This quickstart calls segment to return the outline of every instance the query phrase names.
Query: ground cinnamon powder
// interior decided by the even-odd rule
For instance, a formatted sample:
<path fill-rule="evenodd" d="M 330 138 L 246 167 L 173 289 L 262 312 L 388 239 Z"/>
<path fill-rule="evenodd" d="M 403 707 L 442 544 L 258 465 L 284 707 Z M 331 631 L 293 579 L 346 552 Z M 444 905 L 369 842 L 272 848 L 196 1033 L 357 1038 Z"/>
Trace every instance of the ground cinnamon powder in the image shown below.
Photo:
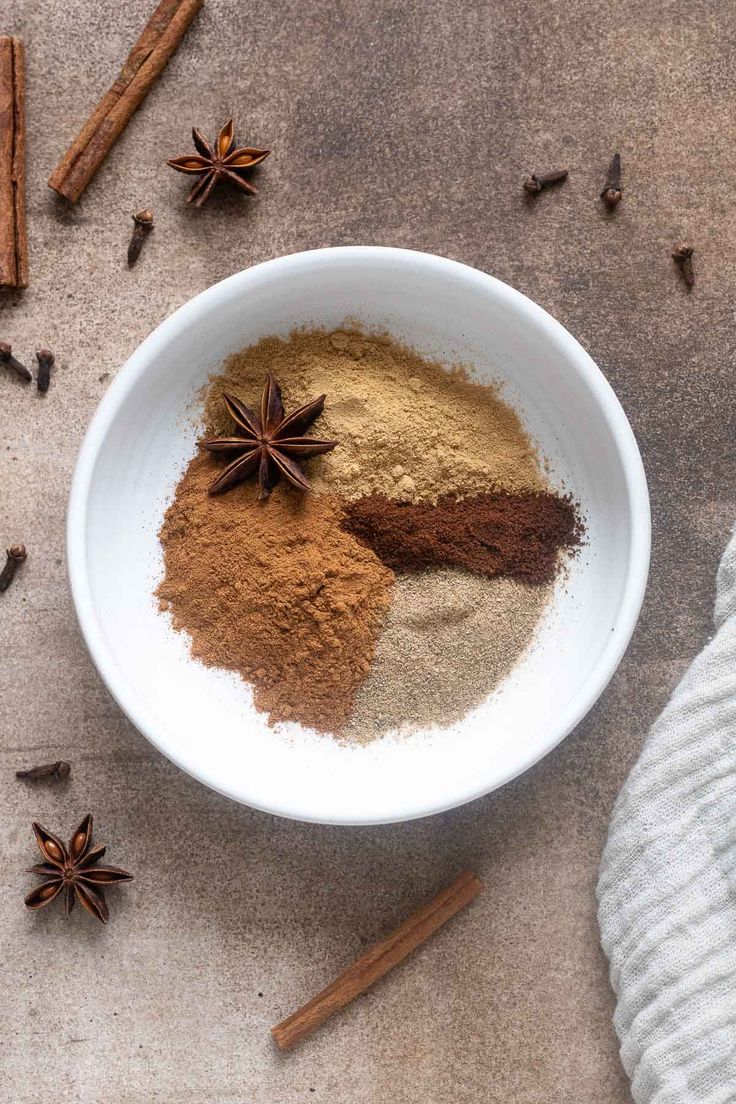
<path fill-rule="evenodd" d="M 338 505 L 329 496 L 301 495 L 280 484 L 266 503 L 257 502 L 255 484 L 244 484 L 219 497 L 208 496 L 207 489 L 219 467 L 209 456 L 199 455 L 192 460 L 178 486 L 160 532 L 166 575 L 157 592 L 162 607 L 171 611 L 174 628 L 190 633 L 192 655 L 206 664 L 235 670 L 254 685 L 256 707 L 270 715 L 270 721 L 295 720 L 321 731 L 339 731 L 350 714 L 357 690 L 369 671 L 385 609 L 389 604 L 394 576 L 371 551 L 339 527 Z"/>
<path fill-rule="evenodd" d="M 437 565 L 455 565 L 487 577 L 504 576 L 532 584 L 551 583 L 557 571 L 560 550 L 580 543 L 582 531 L 572 500 L 546 492 L 521 494 L 489 493 L 462 499 L 445 495 L 435 503 L 406 504 L 377 494 L 344 504 L 343 526 L 375 551 L 382 561 L 396 571 L 418 570 Z"/>

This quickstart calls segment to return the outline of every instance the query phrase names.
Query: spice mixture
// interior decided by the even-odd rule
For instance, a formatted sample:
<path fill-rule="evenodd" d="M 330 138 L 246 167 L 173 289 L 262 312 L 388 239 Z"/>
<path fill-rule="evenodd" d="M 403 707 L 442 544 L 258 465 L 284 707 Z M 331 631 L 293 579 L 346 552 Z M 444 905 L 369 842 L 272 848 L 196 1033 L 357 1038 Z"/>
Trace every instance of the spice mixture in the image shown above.
<path fill-rule="evenodd" d="M 205 394 L 204 444 L 181 478 L 160 532 L 166 573 L 157 593 L 175 628 L 190 634 L 192 656 L 209 665 L 235 670 L 253 687 L 255 704 L 274 722 L 294 721 L 344 739 L 365 742 L 389 732 L 452 724 L 487 697 L 523 654 L 550 599 L 563 554 L 581 541 L 582 531 L 573 501 L 553 493 L 520 420 L 495 388 L 472 382 L 461 369 L 448 370 L 384 335 L 367 335 L 357 330 L 297 331 L 287 338 L 269 337 L 229 359 Z M 317 445 L 338 445 L 324 456 Z"/>

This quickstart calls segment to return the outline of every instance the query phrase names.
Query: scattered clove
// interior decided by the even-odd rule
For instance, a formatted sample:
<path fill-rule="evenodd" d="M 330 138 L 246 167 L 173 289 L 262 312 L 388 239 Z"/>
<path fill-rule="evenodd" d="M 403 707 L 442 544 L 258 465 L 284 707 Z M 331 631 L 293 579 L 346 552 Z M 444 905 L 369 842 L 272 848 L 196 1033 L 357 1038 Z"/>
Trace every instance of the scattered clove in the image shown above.
<path fill-rule="evenodd" d="M 25 546 L 21 544 L 19 545 L 10 547 L 6 552 L 7 559 L 4 567 L 0 573 L 0 593 L 5 592 L 11 584 L 18 568 L 27 558 L 27 552 Z"/>
<path fill-rule="evenodd" d="M 683 280 L 688 288 L 694 287 L 694 270 L 692 257 L 694 252 L 693 246 L 685 242 L 678 242 L 674 247 L 672 251 L 672 258 L 679 267 Z"/>
<path fill-rule="evenodd" d="M 47 349 L 41 349 L 36 352 L 36 357 L 38 361 L 37 386 L 39 392 L 45 393 L 49 390 L 51 370 L 54 364 L 55 359 L 53 353 Z"/>
<path fill-rule="evenodd" d="M 48 779 L 54 781 L 60 781 L 66 779 L 70 774 L 70 763 L 61 760 L 53 763 L 41 765 L 24 770 L 19 770 L 15 772 L 18 779 L 26 779 L 33 781 Z"/>
<path fill-rule="evenodd" d="M 32 379 L 32 373 L 14 357 L 12 355 L 12 350 L 11 345 L 4 341 L 0 341 L 0 363 L 13 370 L 25 382 L 30 382 Z"/>
<path fill-rule="evenodd" d="M 604 187 L 600 194 L 600 197 L 609 210 L 613 210 L 622 199 L 621 168 L 621 157 L 619 153 L 615 153 L 610 163 L 608 170 Z"/>
<path fill-rule="evenodd" d="M 127 262 L 129 267 L 133 266 L 139 258 L 142 248 L 144 240 L 153 228 L 153 212 L 149 209 L 145 209 L 132 216 L 134 223 L 134 230 L 129 245 L 127 255 Z"/>
<path fill-rule="evenodd" d="M 537 194 L 545 188 L 565 180 L 569 174 L 567 169 L 555 170 L 544 173 L 534 173 L 524 179 L 522 185 L 524 189 L 528 194 L 533 195 Z"/>

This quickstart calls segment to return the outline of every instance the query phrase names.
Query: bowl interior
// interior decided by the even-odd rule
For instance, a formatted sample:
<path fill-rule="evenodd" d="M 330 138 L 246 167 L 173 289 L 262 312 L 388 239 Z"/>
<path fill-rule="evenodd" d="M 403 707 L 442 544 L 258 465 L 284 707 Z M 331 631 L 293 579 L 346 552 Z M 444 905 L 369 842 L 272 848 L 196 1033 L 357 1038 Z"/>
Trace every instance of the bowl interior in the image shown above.
<path fill-rule="evenodd" d="M 612 391 L 581 347 L 541 309 L 497 280 L 456 263 L 407 251 L 375 248 L 344 248 L 301 254 L 260 265 L 211 288 L 168 319 L 136 351 L 109 389 L 85 439 L 75 476 L 69 514 L 69 558 L 72 587 L 82 629 L 100 673 L 129 717 L 167 756 L 207 784 L 239 800 L 282 815 L 328 822 L 364 823 L 416 817 L 456 805 L 495 788 L 539 759 L 585 714 L 610 678 L 630 637 L 640 607 L 649 559 L 648 505 L 643 471 L 633 435 Z M 152 594 L 163 570 L 157 532 L 178 478 L 195 448 L 199 392 L 225 356 L 272 332 L 286 334 L 297 325 L 337 326 L 347 319 L 390 332 L 428 354 L 472 365 L 479 380 L 499 380 L 549 462 L 557 485 L 569 489 L 582 504 L 589 534 L 541 627 L 536 646 L 496 693 L 452 729 L 424 732 L 407 739 L 384 739 L 367 747 L 346 747 L 293 726 L 273 731 L 253 707 L 250 691 L 234 673 L 206 669 L 189 658 L 185 641 L 158 610 Z"/>

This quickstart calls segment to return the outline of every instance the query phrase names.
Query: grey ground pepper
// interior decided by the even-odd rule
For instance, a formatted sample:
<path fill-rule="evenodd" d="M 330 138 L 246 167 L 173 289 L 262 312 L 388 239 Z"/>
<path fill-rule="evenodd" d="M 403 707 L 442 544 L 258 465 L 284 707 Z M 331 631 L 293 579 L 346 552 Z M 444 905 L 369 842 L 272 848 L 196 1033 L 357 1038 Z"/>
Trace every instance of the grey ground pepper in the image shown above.
<path fill-rule="evenodd" d="M 554 585 L 532 586 L 507 579 L 486 579 L 455 569 L 444 568 L 396 578 L 394 594 L 378 644 L 371 673 L 359 691 L 352 719 L 341 737 L 364 744 L 394 729 L 406 734 L 418 728 L 452 725 L 491 693 L 514 666 L 533 640 L 534 632 L 552 596 Z"/>

